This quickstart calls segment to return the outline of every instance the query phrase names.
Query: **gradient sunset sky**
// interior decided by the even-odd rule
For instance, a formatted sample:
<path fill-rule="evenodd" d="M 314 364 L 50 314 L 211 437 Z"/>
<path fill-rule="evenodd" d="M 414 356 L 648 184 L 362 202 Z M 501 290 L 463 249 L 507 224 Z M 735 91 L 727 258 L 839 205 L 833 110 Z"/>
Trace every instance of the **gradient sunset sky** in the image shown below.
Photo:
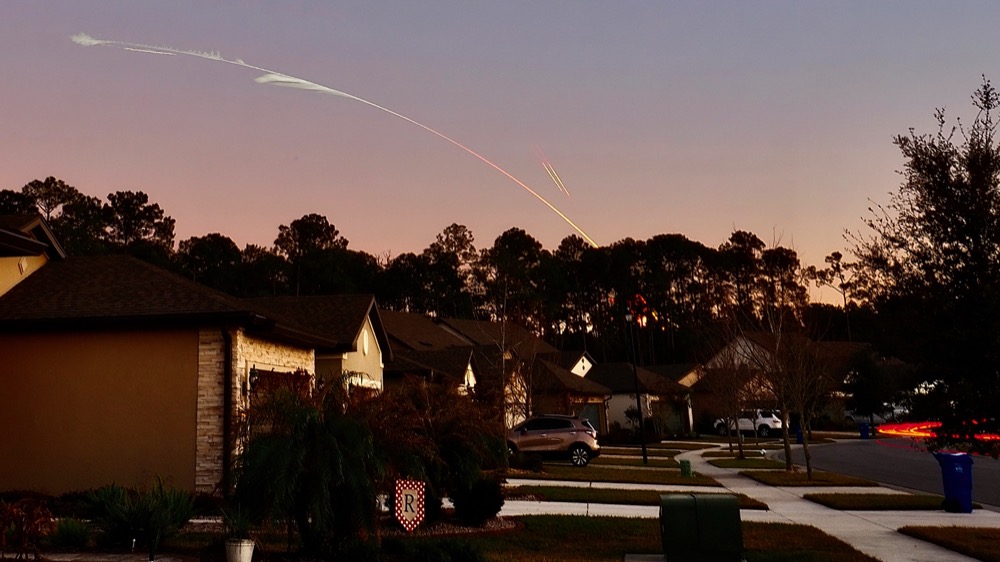
<path fill-rule="evenodd" d="M 329 217 L 354 248 L 380 255 L 422 250 L 444 227 L 456 222 L 470 227 L 481 249 L 510 226 L 521 227 L 551 250 L 573 229 L 517 185 L 473 157 L 410 123 L 348 99 L 254 83 L 259 71 L 189 57 L 157 55 L 73 44 L 69 37 L 81 32 L 105 39 L 206 51 L 343 90 L 408 116 L 470 147 L 537 190 L 601 244 L 676 232 L 715 247 L 737 228 L 797 249 L 806 263 L 821 264 L 824 255 L 845 248 L 842 231 L 861 228 L 869 198 L 886 203 L 903 162 L 891 138 L 912 128 L 931 133 L 936 106 L 971 121 L 970 95 L 985 75 L 1000 80 L 1000 2 L 594 2 L 576 1 L 496 2 L 172 1 L 4 0 L 0 6 L 0 188 L 18 190 L 31 180 L 53 175 L 102 200 L 113 190 L 143 190 L 177 221 L 177 240 L 218 231 L 238 242 L 271 246 L 279 226 L 313 211 Z M 570 194 L 561 193 L 542 166 L 539 149 L 559 174 Z"/>

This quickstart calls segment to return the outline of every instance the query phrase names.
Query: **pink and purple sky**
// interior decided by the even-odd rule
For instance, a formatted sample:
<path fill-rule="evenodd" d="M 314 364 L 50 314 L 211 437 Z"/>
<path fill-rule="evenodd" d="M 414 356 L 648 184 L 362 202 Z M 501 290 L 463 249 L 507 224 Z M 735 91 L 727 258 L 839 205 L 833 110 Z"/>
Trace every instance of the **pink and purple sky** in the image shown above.
<path fill-rule="evenodd" d="M 883 203 L 898 185 L 902 160 L 891 138 L 911 127 L 930 133 L 934 108 L 947 107 L 952 116 L 973 117 L 969 98 L 983 74 L 1000 80 L 1000 2 L 588 2 L 435 2 L 7 0 L 0 4 L 0 188 L 14 189 L 51 174 L 102 200 L 113 190 L 142 190 L 177 220 L 177 240 L 218 231 L 243 244 L 271 245 L 279 226 L 313 211 L 327 216 L 355 248 L 380 255 L 422 250 L 451 222 L 469 226 L 481 248 L 512 225 L 522 228 L 552 250 L 573 228 L 511 181 L 464 152 L 407 122 L 352 100 L 254 83 L 257 71 L 189 57 L 164 56 L 77 45 L 69 37 L 80 32 L 106 39 L 205 51 L 313 81 L 370 100 L 432 127 L 477 151 L 536 189 L 601 244 L 675 231 L 714 247 L 739 228 L 795 248 L 808 264 L 822 264 L 823 255 L 845 248 L 842 231 L 859 228 L 870 197 Z M 565 195 L 551 181 L 537 154 L 540 148 L 572 194 Z"/>

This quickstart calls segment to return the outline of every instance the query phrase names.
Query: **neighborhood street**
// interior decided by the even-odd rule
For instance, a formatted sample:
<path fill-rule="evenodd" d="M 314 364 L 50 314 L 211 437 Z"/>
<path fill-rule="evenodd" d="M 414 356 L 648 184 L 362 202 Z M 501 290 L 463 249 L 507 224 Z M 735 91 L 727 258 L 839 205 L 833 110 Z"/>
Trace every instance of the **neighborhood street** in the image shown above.
<path fill-rule="evenodd" d="M 939 465 L 930 453 L 913 448 L 909 439 L 881 439 L 875 440 L 843 440 L 834 444 L 814 445 L 810 447 L 814 468 L 865 478 L 887 484 L 943 495 L 942 473 Z M 989 457 L 973 456 L 973 500 L 1000 512 L 1000 462 Z M 801 466 L 805 463 L 801 447 L 793 450 L 793 461 Z M 784 459 L 783 452 L 778 458 Z"/>

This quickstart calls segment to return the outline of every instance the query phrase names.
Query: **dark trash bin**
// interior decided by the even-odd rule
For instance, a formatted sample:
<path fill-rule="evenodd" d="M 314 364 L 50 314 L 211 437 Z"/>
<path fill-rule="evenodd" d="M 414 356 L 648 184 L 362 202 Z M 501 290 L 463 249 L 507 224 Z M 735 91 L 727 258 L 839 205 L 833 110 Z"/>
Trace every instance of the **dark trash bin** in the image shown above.
<path fill-rule="evenodd" d="M 941 466 L 945 498 L 943 502 L 943 509 L 948 512 L 957 513 L 969 513 L 973 512 L 972 501 L 972 471 L 973 459 L 968 453 L 942 453 L 936 452 L 932 454 Z"/>
<path fill-rule="evenodd" d="M 691 466 L 691 462 L 688 460 L 680 460 L 679 463 L 680 469 L 680 473 L 682 477 L 693 477 L 693 474 Z"/>
<path fill-rule="evenodd" d="M 803 444 L 804 438 L 801 426 L 796 426 L 795 431 L 796 439 L 796 443 L 799 444 Z"/>
<path fill-rule="evenodd" d="M 738 498 L 730 494 L 661 494 L 660 519 L 661 539 L 666 562 L 741 562 L 743 549 L 742 532 Z"/>
<path fill-rule="evenodd" d="M 860 435 L 861 439 L 869 439 L 870 435 L 870 424 L 867 422 L 861 422 L 859 426 Z"/>

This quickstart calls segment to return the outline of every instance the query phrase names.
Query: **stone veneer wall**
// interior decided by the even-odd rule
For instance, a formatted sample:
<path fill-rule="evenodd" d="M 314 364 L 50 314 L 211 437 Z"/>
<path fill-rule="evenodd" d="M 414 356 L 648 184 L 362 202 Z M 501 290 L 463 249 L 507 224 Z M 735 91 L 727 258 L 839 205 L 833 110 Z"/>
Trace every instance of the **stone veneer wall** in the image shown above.
<path fill-rule="evenodd" d="M 225 343 L 221 329 L 202 329 L 199 334 L 198 373 L 198 399 L 196 453 L 195 488 L 197 493 L 221 493 L 224 440 Z M 250 387 L 248 378 L 251 367 L 283 371 L 293 371 L 301 369 L 314 375 L 315 357 L 313 350 L 269 341 L 248 335 L 241 328 L 231 331 L 233 345 L 232 356 L 232 387 L 228 389 L 233 397 L 234 412 L 249 406 L 243 392 Z"/>
<path fill-rule="evenodd" d="M 196 493 L 207 493 L 220 492 L 219 487 L 222 480 L 222 456 L 224 436 L 223 426 L 224 410 L 224 377 L 225 345 L 221 329 L 202 329 L 199 333 L 197 412 L 195 487 Z"/>

